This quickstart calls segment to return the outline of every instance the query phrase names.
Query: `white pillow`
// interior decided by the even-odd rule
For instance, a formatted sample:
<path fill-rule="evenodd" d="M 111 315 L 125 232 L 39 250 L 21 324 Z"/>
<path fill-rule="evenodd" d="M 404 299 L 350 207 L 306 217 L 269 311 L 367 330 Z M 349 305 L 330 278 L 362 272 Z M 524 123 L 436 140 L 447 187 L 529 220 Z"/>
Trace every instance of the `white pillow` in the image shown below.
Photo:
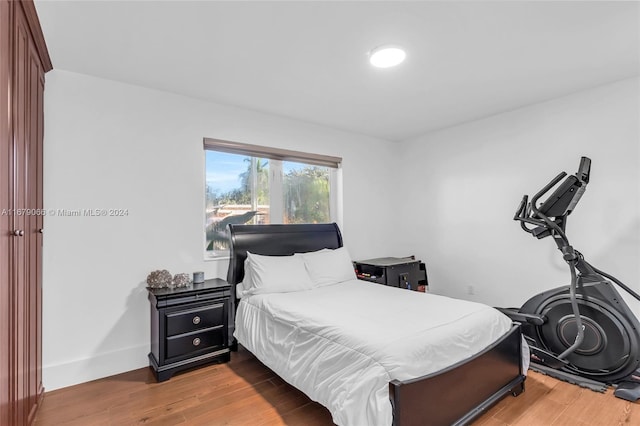
<path fill-rule="evenodd" d="M 243 282 L 241 282 L 236 284 L 236 298 L 238 299 L 242 299 L 240 298 L 244 297 L 245 293 L 243 285 Z"/>
<path fill-rule="evenodd" d="M 329 251 L 333 251 L 332 249 L 325 248 L 315 251 L 300 253 L 294 253 L 294 256 L 302 256 L 312 254 Z"/>
<path fill-rule="evenodd" d="M 324 250 L 307 253 L 302 253 L 300 257 L 303 259 L 308 273 L 314 286 L 319 287 L 333 284 L 345 281 L 356 279 L 356 275 L 354 269 L 349 252 L 344 246 L 334 250 Z"/>
<path fill-rule="evenodd" d="M 278 293 L 300 291 L 312 289 L 313 285 L 305 267 L 304 261 L 300 257 L 292 256 L 265 256 L 254 254 L 248 252 L 245 267 L 245 276 L 249 268 L 250 274 L 249 281 L 243 280 L 244 294 Z M 250 267 L 246 269 L 246 263 L 250 263 Z"/>
<path fill-rule="evenodd" d="M 247 294 L 248 289 L 250 289 L 252 285 L 251 272 L 251 264 L 248 258 L 243 263 L 244 274 L 243 281 L 236 284 L 236 297 L 239 299 L 243 297 Z"/>

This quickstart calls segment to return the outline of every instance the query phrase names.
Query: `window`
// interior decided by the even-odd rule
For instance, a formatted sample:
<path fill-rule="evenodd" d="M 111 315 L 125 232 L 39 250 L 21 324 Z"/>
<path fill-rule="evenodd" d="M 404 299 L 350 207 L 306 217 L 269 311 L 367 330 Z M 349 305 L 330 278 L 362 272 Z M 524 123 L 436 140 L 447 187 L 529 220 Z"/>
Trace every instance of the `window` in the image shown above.
<path fill-rule="evenodd" d="M 204 139 L 206 176 L 205 219 L 206 253 L 208 257 L 228 256 L 228 224 L 324 223 L 337 221 L 337 174 L 341 162 L 340 158 L 210 139 Z"/>

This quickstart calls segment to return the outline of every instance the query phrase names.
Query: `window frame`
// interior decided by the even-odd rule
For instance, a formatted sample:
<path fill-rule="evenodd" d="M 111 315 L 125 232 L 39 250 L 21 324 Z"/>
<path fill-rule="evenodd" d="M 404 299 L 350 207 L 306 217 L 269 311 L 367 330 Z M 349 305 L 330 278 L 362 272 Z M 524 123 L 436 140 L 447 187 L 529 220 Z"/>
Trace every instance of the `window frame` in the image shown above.
<path fill-rule="evenodd" d="M 268 158 L 273 160 L 303 162 L 312 165 L 322 166 L 339 169 L 342 163 L 342 158 L 338 157 L 325 155 L 264 146 L 235 142 L 224 140 L 208 138 L 204 138 L 203 144 L 205 150 L 212 150 L 254 157 Z"/>
<path fill-rule="evenodd" d="M 275 186 L 273 182 L 279 182 L 281 188 L 282 184 L 283 161 L 288 161 L 301 163 L 329 168 L 329 210 L 330 220 L 340 224 L 342 212 L 341 201 L 342 185 L 342 157 L 319 154 L 264 146 L 210 138 L 203 138 L 203 154 L 207 151 L 217 151 L 232 154 L 248 156 L 252 158 L 265 158 L 276 161 L 270 162 L 269 175 L 270 194 Z M 229 259 L 229 254 L 216 254 L 206 250 L 206 231 L 203 235 L 203 243 L 205 260 L 214 260 Z M 284 206 L 271 210 L 272 213 L 280 213 L 275 222 L 271 214 L 271 224 L 282 223 Z M 283 195 L 281 190 L 275 200 L 270 200 L 271 209 L 278 200 L 282 201 Z M 206 205 L 206 154 L 205 157 L 205 195 L 204 200 Z M 206 225 L 206 213 L 204 207 L 202 211 L 204 216 L 203 221 Z"/>

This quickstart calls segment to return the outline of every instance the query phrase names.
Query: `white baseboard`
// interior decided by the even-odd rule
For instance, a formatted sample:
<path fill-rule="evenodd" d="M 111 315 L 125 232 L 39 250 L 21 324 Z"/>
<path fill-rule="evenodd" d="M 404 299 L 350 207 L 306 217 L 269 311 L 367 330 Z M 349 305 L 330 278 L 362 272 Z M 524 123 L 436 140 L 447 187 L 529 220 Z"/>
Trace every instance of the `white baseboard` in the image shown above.
<path fill-rule="evenodd" d="M 149 365 L 147 356 L 149 351 L 149 346 L 147 342 L 145 345 L 123 349 L 118 351 L 100 354 L 87 358 L 70 361 L 65 363 L 44 365 L 42 370 L 43 376 L 43 384 L 46 392 L 90 381 L 144 367 Z"/>

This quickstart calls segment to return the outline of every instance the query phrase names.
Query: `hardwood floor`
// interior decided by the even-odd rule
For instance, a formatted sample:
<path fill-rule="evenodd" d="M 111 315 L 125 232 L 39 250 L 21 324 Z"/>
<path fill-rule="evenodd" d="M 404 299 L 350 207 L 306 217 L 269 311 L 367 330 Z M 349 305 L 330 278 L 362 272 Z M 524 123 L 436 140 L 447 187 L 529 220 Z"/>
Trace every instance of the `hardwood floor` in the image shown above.
<path fill-rule="evenodd" d="M 151 371 L 146 368 L 46 393 L 35 422 L 36 426 L 57 425 L 76 425 L 80 426 L 101 425 L 285 425 L 324 426 L 333 424 L 329 412 L 286 383 L 258 361 L 247 351 L 241 348 L 237 353 L 233 353 L 231 362 L 207 367 L 174 376 L 171 380 L 157 384 Z M 604 394 L 577 387 L 531 371 L 526 382 L 526 391 L 517 398 L 508 396 L 475 422 L 474 426 L 516 425 L 521 426 L 574 425 L 579 426 L 640 425 L 640 402 L 632 403 L 615 398 L 610 390 Z"/>

